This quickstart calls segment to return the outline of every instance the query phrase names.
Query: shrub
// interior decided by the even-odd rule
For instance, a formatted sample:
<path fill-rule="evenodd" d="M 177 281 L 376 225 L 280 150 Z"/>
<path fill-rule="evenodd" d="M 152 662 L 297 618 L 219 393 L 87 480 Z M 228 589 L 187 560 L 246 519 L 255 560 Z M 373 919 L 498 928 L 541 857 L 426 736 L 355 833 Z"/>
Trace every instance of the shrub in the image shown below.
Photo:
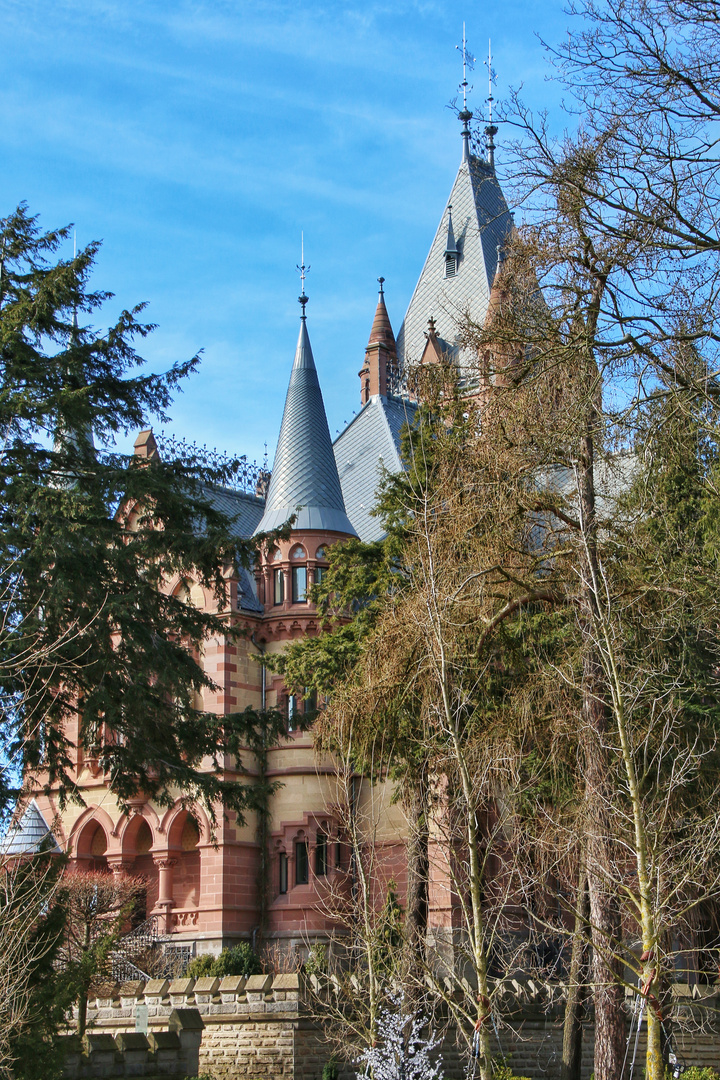
<path fill-rule="evenodd" d="M 218 977 L 231 976 L 248 976 L 263 973 L 263 965 L 248 943 L 243 942 L 233 947 L 223 950 L 215 962 L 214 969 L 211 974 Z"/>
<path fill-rule="evenodd" d="M 711 1067 L 704 1067 L 692 1066 L 681 1074 L 684 1080 L 720 1080 L 720 1075 L 716 1070 Z"/>
<path fill-rule="evenodd" d="M 200 978 L 209 977 L 213 975 L 212 968 L 217 958 L 211 954 L 204 954 L 193 959 L 188 966 L 186 972 L 186 976 L 194 978 Z"/>
<path fill-rule="evenodd" d="M 529 1080 L 529 1078 L 516 1076 L 512 1071 L 511 1067 L 505 1062 L 499 1063 L 495 1062 L 494 1065 L 493 1080 Z"/>
<path fill-rule="evenodd" d="M 193 959 L 187 969 L 187 975 L 192 978 L 238 976 L 246 976 L 263 973 L 262 963 L 249 944 L 243 942 L 233 947 L 224 949 L 218 957 L 208 954 Z"/>

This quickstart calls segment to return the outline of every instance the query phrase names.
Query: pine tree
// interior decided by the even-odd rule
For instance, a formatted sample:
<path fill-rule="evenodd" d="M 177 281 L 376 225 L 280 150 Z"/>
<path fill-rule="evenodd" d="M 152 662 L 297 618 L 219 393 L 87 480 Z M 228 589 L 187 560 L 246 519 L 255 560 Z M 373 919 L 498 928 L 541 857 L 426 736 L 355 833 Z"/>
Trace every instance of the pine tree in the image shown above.
<path fill-rule="evenodd" d="M 196 658 L 207 635 L 234 634 L 227 617 L 227 579 L 250 554 L 250 543 L 238 540 L 229 521 L 213 507 L 211 485 L 224 478 L 195 459 L 180 461 L 128 457 L 115 451 L 114 439 L 147 425 L 149 417 L 165 418 L 173 393 L 198 364 L 197 355 L 160 375 L 143 373 L 135 344 L 154 328 L 142 320 L 143 304 L 123 313 L 104 334 L 86 324 L 112 294 L 90 290 L 90 278 L 99 244 L 92 243 L 70 260 L 59 257 L 69 228 L 43 232 L 24 206 L 0 221 L 0 603 L 0 714 L 7 753 L 0 777 L 0 799 L 6 806 L 17 794 L 18 776 L 57 787 L 63 798 L 80 796 L 72 770 L 76 750 L 96 758 L 120 800 L 142 793 L 168 803 L 180 791 L 211 806 L 218 798 L 242 811 L 251 789 L 223 780 L 223 754 L 235 751 L 255 717 L 222 718 L 196 708 L 198 691 L 213 685 Z M 212 590 L 218 601 L 218 615 L 199 609 L 168 590 L 171 579 L 193 580 Z"/>

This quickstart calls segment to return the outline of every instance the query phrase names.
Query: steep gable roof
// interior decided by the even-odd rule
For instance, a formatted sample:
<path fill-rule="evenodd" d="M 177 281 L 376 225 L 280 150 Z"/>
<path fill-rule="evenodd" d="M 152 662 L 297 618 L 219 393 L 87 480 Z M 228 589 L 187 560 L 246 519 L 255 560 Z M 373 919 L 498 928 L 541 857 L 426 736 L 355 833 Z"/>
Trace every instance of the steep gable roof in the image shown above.
<path fill-rule="evenodd" d="M 467 314 L 478 325 L 483 325 L 496 268 L 498 246 L 502 246 L 512 225 L 512 220 L 493 168 L 484 160 L 471 156 L 461 163 L 448 202 L 452 209 L 452 227 L 449 209 L 444 212 L 397 338 L 398 357 L 401 363 L 419 364 L 426 344 L 425 333 L 429 318 L 434 318 L 438 336 L 457 348 L 458 325 Z M 454 242 L 459 252 L 456 271 L 453 276 L 446 277 L 446 256 L 451 228 Z M 471 359 L 458 357 L 462 367 Z"/>

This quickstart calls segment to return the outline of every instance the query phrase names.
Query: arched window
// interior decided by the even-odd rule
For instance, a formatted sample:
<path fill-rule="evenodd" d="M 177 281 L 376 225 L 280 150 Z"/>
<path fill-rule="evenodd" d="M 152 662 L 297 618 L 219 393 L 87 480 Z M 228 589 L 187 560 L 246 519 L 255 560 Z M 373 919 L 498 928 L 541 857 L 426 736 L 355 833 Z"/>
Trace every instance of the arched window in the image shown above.
<path fill-rule="evenodd" d="M 307 567 L 304 565 L 291 565 L 292 601 L 293 604 L 306 602 L 307 598 Z M 296 564 L 298 560 L 307 558 L 304 547 L 298 544 L 292 549 L 290 554 L 291 558 Z"/>
<path fill-rule="evenodd" d="M 318 564 L 315 568 L 314 579 L 316 584 L 321 583 L 327 570 L 326 566 Z M 316 560 L 326 560 L 327 558 L 326 546 L 322 545 L 317 550 L 315 554 Z"/>

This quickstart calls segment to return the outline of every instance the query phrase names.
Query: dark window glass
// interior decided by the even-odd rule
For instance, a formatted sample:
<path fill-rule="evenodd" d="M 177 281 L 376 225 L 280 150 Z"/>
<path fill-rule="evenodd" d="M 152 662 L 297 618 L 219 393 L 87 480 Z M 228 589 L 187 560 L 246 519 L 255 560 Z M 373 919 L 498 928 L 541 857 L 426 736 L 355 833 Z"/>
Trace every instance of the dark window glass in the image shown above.
<path fill-rule="evenodd" d="M 327 835 L 323 832 L 318 832 L 316 835 L 315 860 L 315 872 L 317 876 L 325 876 L 328 871 L 328 840 Z"/>
<path fill-rule="evenodd" d="M 317 710 L 317 692 L 313 689 L 305 688 L 304 701 L 304 711 L 306 715 L 313 715 Z"/>
<path fill-rule="evenodd" d="M 339 840 L 335 844 L 335 862 L 336 868 L 342 868 L 342 846 Z"/>
<path fill-rule="evenodd" d="M 295 603 L 305 602 L 307 597 L 307 570 L 305 566 L 294 566 L 292 569 L 292 602 Z"/>
<path fill-rule="evenodd" d="M 282 569 L 274 569 L 274 604 L 278 605 L 283 603 L 285 598 L 284 577 L 284 573 Z"/>
<path fill-rule="evenodd" d="M 307 841 L 299 841 L 295 843 L 295 885 L 302 885 L 308 884 L 309 878 L 309 864 L 308 845 Z"/>
<path fill-rule="evenodd" d="M 279 891 L 282 895 L 288 892 L 288 858 L 286 853 L 282 852 L 279 856 Z"/>
<path fill-rule="evenodd" d="M 315 566 L 315 583 L 321 583 L 326 573 L 327 568 L 319 565 Z"/>
<path fill-rule="evenodd" d="M 287 731 L 290 733 L 296 730 L 297 722 L 297 699 L 295 695 L 288 695 L 286 700 L 287 702 L 286 708 L 287 716 Z"/>

